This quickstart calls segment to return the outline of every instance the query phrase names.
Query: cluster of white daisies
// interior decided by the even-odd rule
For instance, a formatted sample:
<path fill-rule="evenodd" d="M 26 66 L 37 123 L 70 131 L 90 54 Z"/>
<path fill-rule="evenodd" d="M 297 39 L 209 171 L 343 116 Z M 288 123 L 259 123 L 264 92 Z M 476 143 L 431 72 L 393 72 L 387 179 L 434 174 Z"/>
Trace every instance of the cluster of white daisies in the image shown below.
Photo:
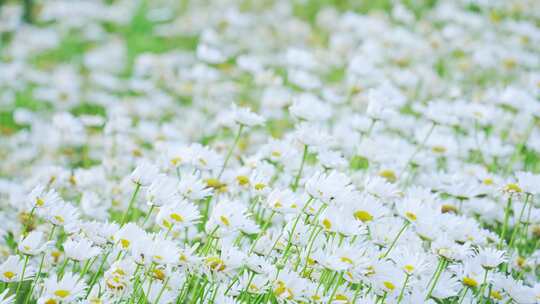
<path fill-rule="evenodd" d="M 23 1 L 0 1 L 0 304 L 18 304 L 265 303 L 387 304 L 396 303 L 540 303 L 540 2 L 532 0 L 468 1 L 317 1 L 311 0 L 227 1 L 93 1 L 50 0 L 35 3 L 33 25 L 22 22 Z"/>

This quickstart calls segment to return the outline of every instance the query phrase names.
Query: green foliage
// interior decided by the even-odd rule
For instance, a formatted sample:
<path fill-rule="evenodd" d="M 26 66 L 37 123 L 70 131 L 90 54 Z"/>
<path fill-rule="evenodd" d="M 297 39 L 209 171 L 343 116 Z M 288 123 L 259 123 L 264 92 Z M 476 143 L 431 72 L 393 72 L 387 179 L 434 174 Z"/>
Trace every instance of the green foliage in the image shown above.
<path fill-rule="evenodd" d="M 350 169 L 355 171 L 362 170 L 367 170 L 369 166 L 369 162 L 368 159 L 362 156 L 356 155 L 351 158 L 349 166 Z"/>

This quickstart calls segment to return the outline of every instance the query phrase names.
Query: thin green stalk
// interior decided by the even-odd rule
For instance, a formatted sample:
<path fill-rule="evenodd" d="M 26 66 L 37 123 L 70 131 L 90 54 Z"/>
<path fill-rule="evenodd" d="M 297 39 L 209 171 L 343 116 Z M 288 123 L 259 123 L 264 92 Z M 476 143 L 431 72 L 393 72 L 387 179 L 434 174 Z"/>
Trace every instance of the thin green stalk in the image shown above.
<path fill-rule="evenodd" d="M 527 219 L 524 226 L 523 231 L 520 237 L 521 238 L 525 240 L 527 239 L 529 227 L 531 214 L 533 205 L 532 199 L 534 198 L 532 196 L 531 198 L 531 202 L 529 203 L 529 207 L 528 212 Z"/>
<path fill-rule="evenodd" d="M 44 250 L 41 258 L 37 273 L 34 277 L 34 279 L 31 285 L 30 290 L 26 296 L 23 304 L 27 304 L 30 299 L 33 292 L 38 279 L 41 275 L 46 254 Z M 47 242 L 51 241 L 54 235 L 55 229 L 56 229 L 56 225 L 52 225 L 52 227 L 48 237 Z"/>
<path fill-rule="evenodd" d="M 441 258 L 439 258 L 438 263 L 436 269 L 430 279 L 427 285 L 426 284 L 426 288 L 430 288 L 431 284 L 432 284 L 435 277 L 437 273 L 443 265 L 443 261 L 445 261 Z"/>
<path fill-rule="evenodd" d="M 25 255 L 25 257 L 22 272 L 21 270 L 21 275 L 19 281 L 17 285 L 16 291 L 15 293 L 18 298 L 19 295 L 19 291 L 21 287 L 22 283 L 23 282 L 25 273 L 29 258 L 29 255 Z"/>
<path fill-rule="evenodd" d="M 356 301 L 358 297 L 361 290 L 362 290 L 361 286 L 360 284 L 357 288 L 357 289 L 354 294 L 353 298 L 352 303 L 356 303 Z"/>
<path fill-rule="evenodd" d="M 227 165 L 238 142 L 242 132 L 244 125 L 242 124 L 240 124 L 238 130 L 238 131 L 235 137 L 233 144 L 228 151 L 222 167 L 217 177 L 218 181 L 219 180 L 223 173 Z"/>
<path fill-rule="evenodd" d="M 486 268 L 484 273 L 483 280 L 482 284 L 478 291 L 477 298 L 479 304 L 482 299 L 483 297 L 483 293 L 485 288 L 487 284 L 487 278 L 489 270 L 489 269 Z"/>
<path fill-rule="evenodd" d="M 308 248 L 307 252 L 306 259 L 304 266 L 301 271 L 302 274 L 307 268 L 309 263 L 310 256 L 312 249 L 313 245 L 319 234 L 323 229 L 319 227 L 315 227 L 317 228 L 313 230 L 308 239 Z"/>
<path fill-rule="evenodd" d="M 328 304 L 329 304 L 333 303 L 333 299 L 337 291 L 337 290 L 342 283 L 343 278 L 342 273 L 338 273 L 339 277 L 331 294 L 330 295 L 328 302 Z"/>
<path fill-rule="evenodd" d="M 400 293 L 398 297 L 397 303 L 400 304 L 402 300 L 406 286 L 410 277 L 410 275 L 408 274 L 406 274 L 406 277 L 401 289 Z"/>
<path fill-rule="evenodd" d="M 59 270 L 58 271 L 58 278 L 61 279 L 63 277 L 65 270 L 66 267 L 69 262 L 70 259 L 66 257 L 65 256 L 64 262 L 61 266 Z"/>
<path fill-rule="evenodd" d="M 403 168 L 401 173 L 400 176 L 402 175 L 403 171 L 407 170 L 410 165 L 414 159 L 415 157 L 420 151 L 422 149 L 434 130 L 435 126 L 436 126 L 436 122 L 432 122 L 432 124 L 428 132 L 424 138 L 423 138 L 422 142 L 418 145 L 413 153 L 409 158 L 407 162 Z"/>
<path fill-rule="evenodd" d="M 156 206 L 152 204 L 150 207 L 150 208 L 142 224 L 142 228 L 143 227 L 145 226 L 153 211 L 155 207 Z"/>
<path fill-rule="evenodd" d="M 247 271 L 250 272 L 248 281 L 244 290 L 243 289 L 243 294 L 241 294 L 240 299 L 243 299 L 244 297 L 244 293 L 249 299 L 248 291 L 249 293 L 249 287 L 256 274 L 256 273 L 252 271 Z"/>
<path fill-rule="evenodd" d="M 296 191 L 301 177 L 304 166 L 307 156 L 308 150 L 308 146 L 306 145 L 304 145 L 302 158 L 299 170 L 295 178 L 294 182 L 292 186 L 292 190 L 295 191 Z"/>
<path fill-rule="evenodd" d="M 289 234 L 289 236 L 287 246 L 283 254 L 283 260 L 286 261 L 291 247 L 292 247 L 292 239 L 296 229 L 296 227 L 300 218 L 302 217 L 303 212 L 300 212 L 296 218 L 294 223 L 293 224 L 291 231 Z M 313 197 L 310 197 L 304 207 L 303 210 L 304 211 L 308 208 L 309 204 L 313 201 Z"/>
<path fill-rule="evenodd" d="M 85 299 L 87 299 L 93 287 L 97 281 L 99 275 L 103 269 L 104 266 L 107 259 L 107 258 L 112 250 L 112 248 L 109 252 L 108 250 L 107 253 L 103 256 L 102 260 L 98 269 L 91 279 L 89 286 L 89 287 L 85 296 Z"/>
<path fill-rule="evenodd" d="M 507 204 L 505 210 L 504 220 L 503 225 L 500 236 L 500 240 L 498 246 L 499 249 L 501 249 L 503 245 L 507 229 L 509 217 L 511 206 L 512 200 L 512 196 L 510 195 L 507 201 Z"/>
<path fill-rule="evenodd" d="M 250 248 L 249 253 L 252 253 L 255 247 L 257 242 L 263 235 L 264 234 L 271 223 L 272 220 L 276 212 L 273 209 L 267 221 L 265 221 L 265 223 L 261 229 L 260 233 L 257 236 L 253 242 Z"/>
<path fill-rule="evenodd" d="M 511 172 L 513 165 L 517 159 L 523 148 L 526 145 L 529 138 L 533 131 L 536 124 L 536 120 L 533 116 L 533 118 L 530 124 L 526 130 L 526 132 L 522 142 L 518 144 L 514 150 L 506 167 L 504 171 L 504 172 L 509 173 Z"/>
<path fill-rule="evenodd" d="M 465 289 L 461 297 L 460 298 L 459 302 L 457 303 L 460 304 L 461 304 L 465 298 L 466 295 L 468 291 L 468 287 L 465 287 Z"/>
<path fill-rule="evenodd" d="M 408 221 L 405 221 L 404 225 L 402 227 L 395 237 L 390 246 L 387 250 L 381 257 L 381 259 L 386 258 L 393 248 L 397 242 L 400 237 L 406 229 L 408 227 L 409 223 Z"/>
<path fill-rule="evenodd" d="M 428 300 L 430 298 L 433 291 L 435 289 L 441 274 L 445 269 L 448 262 L 447 260 L 441 257 L 439 263 L 440 263 L 440 267 L 438 267 L 434 274 L 433 281 L 431 286 L 425 299 L 426 300 Z"/>
<path fill-rule="evenodd" d="M 519 230 L 524 212 L 528 203 L 529 198 L 529 194 L 527 193 L 525 197 L 525 201 L 521 209 L 518 220 L 515 225 L 514 230 L 513 230 L 509 245 L 509 248 L 513 248 L 513 243 L 514 245 L 515 238 Z"/>
<path fill-rule="evenodd" d="M 125 224 L 129 217 L 138 193 L 140 191 L 141 185 L 140 183 L 136 183 L 136 186 L 128 205 L 128 207 L 123 215 L 122 219 L 121 220 L 121 226 L 123 226 Z"/>
<path fill-rule="evenodd" d="M 139 272 L 141 268 L 141 264 L 137 264 L 136 268 L 133 275 L 135 278 L 135 280 L 133 286 L 133 290 L 130 297 L 128 301 L 128 303 L 134 303 L 135 297 L 138 291 L 138 288 L 140 280 Z"/>

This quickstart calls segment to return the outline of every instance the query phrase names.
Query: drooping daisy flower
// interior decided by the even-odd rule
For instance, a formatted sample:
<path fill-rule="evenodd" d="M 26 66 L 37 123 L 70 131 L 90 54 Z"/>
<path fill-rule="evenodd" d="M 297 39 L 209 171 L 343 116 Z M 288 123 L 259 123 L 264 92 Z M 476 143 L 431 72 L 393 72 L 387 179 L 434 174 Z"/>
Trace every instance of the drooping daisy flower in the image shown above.
<path fill-rule="evenodd" d="M 86 287 L 85 283 L 79 280 L 79 276 L 75 274 L 71 273 L 65 273 L 61 279 L 54 275 L 46 279 L 44 283 L 44 293 L 41 297 L 45 303 L 65 303 L 75 301 L 84 295 L 83 294 Z"/>
<path fill-rule="evenodd" d="M 19 256 L 11 255 L 0 265 L 0 280 L 7 283 L 16 282 L 20 280 L 27 280 L 32 276 L 34 272 L 32 267 L 25 267 L 24 262 Z M 21 277 L 23 273 L 24 268 L 24 277 Z"/>
<path fill-rule="evenodd" d="M 44 233 L 41 231 L 31 231 L 25 238 L 19 242 L 18 247 L 19 251 L 27 255 L 36 255 L 44 251 L 51 242 L 45 242 L 44 237 Z"/>
<path fill-rule="evenodd" d="M 87 260 L 96 256 L 101 252 L 100 248 L 93 246 L 92 242 L 84 238 L 78 239 L 69 239 L 63 243 L 63 246 L 66 257 L 79 262 Z"/>

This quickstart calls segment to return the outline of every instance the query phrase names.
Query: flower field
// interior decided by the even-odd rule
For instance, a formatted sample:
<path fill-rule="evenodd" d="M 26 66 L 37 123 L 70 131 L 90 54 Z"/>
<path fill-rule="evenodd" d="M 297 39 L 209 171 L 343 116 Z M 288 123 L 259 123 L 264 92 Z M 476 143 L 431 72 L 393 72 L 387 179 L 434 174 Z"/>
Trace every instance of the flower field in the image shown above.
<path fill-rule="evenodd" d="M 1 0 L 0 5 L 0 304 L 185 304 L 265 304 L 288 303 L 361 304 L 540 303 L 540 1 L 530 0 L 85 0 Z"/>

